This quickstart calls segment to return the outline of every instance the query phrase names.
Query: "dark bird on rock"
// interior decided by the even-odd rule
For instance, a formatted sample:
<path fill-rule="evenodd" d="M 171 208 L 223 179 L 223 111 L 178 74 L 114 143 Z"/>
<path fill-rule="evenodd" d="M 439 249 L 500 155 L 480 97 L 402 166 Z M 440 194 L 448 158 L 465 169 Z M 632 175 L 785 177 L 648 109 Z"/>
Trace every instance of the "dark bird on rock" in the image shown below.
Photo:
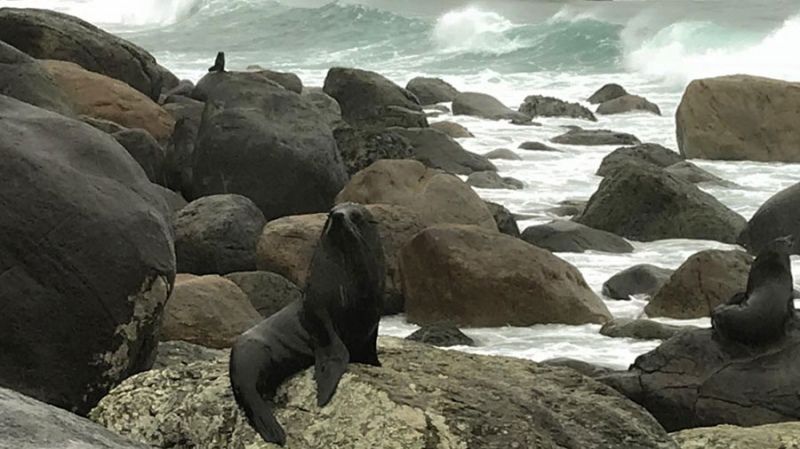
<path fill-rule="evenodd" d="M 207 70 L 210 72 L 225 72 L 225 56 L 224 52 L 218 52 L 215 61 L 214 65 Z"/>

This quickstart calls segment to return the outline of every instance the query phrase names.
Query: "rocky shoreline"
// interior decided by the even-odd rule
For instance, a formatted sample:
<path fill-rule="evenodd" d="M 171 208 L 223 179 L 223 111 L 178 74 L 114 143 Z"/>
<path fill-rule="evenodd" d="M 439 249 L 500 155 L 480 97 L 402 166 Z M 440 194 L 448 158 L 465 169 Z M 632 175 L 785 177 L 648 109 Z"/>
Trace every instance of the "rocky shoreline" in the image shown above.
<path fill-rule="evenodd" d="M 697 80 L 688 86 L 676 118 L 677 152 L 624 133 L 592 127 L 597 115 L 641 111 L 660 115 L 658 106 L 616 85 L 606 85 L 587 100 L 595 109 L 540 95 L 529 95 L 516 112 L 484 92 L 460 92 L 441 79 L 418 78 L 401 87 L 376 72 L 333 66 L 322 87 L 306 87 L 296 75 L 261 69 L 211 72 L 196 84 L 175 77 L 145 50 L 74 17 L 43 10 L 0 8 L 0 200 L 6 212 L 0 219 L 0 303 L 4 307 L 0 361 L 0 438 L 22 447 L 47 447 L 55 441 L 77 441 L 89 448 L 264 447 L 233 402 L 227 375 L 227 349 L 241 332 L 301 296 L 310 257 L 330 207 L 348 201 L 365 204 L 376 219 L 388 264 L 383 314 L 405 313 L 409 321 L 425 326 L 427 342 L 461 341 L 456 327 L 602 323 L 604 335 L 665 340 L 659 348 L 638 358 L 627 372 L 608 372 L 567 360 L 548 363 L 466 354 L 390 338 L 379 339 L 383 368 L 351 365 L 333 402 L 321 410 L 314 405 L 309 371 L 297 375 L 278 392 L 279 412 L 295 447 L 459 448 L 463 447 L 674 448 L 704 447 L 702 441 L 742 438 L 757 444 L 796 444 L 798 412 L 797 330 L 767 348 L 722 344 L 707 329 L 673 328 L 649 321 L 617 322 L 577 268 L 552 252 L 631 252 L 630 242 L 687 237 L 741 245 L 745 251 L 702 251 L 671 273 L 656 266 L 630 268 L 604 285 L 604 295 L 621 300 L 640 294 L 649 295 L 648 317 L 702 318 L 745 287 L 752 258 L 772 239 L 799 231 L 800 183 L 775 195 L 748 221 L 697 187 L 698 183 L 729 183 L 694 166 L 687 158 L 795 162 L 799 156 L 791 97 L 794 83 L 743 76 Z M 427 122 L 435 108 L 451 107 L 453 113 L 535 127 L 537 117 L 567 117 L 576 121 L 548 143 L 529 142 L 530 151 L 559 151 L 550 144 L 619 146 L 604 159 L 596 174 L 605 178 L 586 204 L 570 205 L 570 218 L 520 230 L 508 209 L 482 200 L 472 188 L 519 188 L 521 181 L 499 175 L 491 159 L 465 150 L 457 141 L 472 134 L 460 125 Z M 733 101 L 743 94 L 777 100 L 765 103 Z"/>

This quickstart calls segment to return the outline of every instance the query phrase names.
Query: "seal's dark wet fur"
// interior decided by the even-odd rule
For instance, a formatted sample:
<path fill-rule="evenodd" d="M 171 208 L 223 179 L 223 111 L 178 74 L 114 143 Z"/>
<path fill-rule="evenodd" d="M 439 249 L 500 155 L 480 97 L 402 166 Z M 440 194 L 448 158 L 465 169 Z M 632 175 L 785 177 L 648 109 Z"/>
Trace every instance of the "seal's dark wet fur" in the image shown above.
<path fill-rule="evenodd" d="M 763 344 L 778 340 L 785 335 L 787 327 L 793 324 L 795 317 L 793 283 L 790 260 L 790 255 L 793 244 L 792 237 L 784 237 L 775 240 L 760 252 L 751 267 L 745 292 L 736 294 L 725 304 L 714 309 L 711 319 L 713 328 L 718 335 L 724 338 L 746 344 Z"/>
<path fill-rule="evenodd" d="M 349 362 L 381 366 L 375 350 L 385 278 L 385 262 L 377 226 L 370 212 L 360 204 L 346 203 L 334 207 L 329 214 L 310 265 L 303 299 L 291 304 L 241 335 L 232 349 L 230 361 L 230 379 L 236 401 L 244 411 L 250 423 L 265 441 L 285 445 L 285 432 L 275 418 L 269 402 L 277 389 L 287 378 L 313 365 L 317 389 L 317 402 L 320 407 L 325 406 L 333 396 Z"/>

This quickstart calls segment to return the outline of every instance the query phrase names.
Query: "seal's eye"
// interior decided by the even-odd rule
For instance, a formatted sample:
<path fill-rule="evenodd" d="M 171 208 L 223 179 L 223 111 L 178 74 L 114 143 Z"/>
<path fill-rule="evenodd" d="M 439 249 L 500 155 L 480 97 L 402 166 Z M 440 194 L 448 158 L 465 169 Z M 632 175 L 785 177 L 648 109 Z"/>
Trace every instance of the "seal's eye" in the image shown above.
<path fill-rule="evenodd" d="M 356 223 L 360 223 L 364 220 L 364 216 L 361 213 L 357 212 L 352 212 L 350 218 L 351 216 L 351 220 Z"/>

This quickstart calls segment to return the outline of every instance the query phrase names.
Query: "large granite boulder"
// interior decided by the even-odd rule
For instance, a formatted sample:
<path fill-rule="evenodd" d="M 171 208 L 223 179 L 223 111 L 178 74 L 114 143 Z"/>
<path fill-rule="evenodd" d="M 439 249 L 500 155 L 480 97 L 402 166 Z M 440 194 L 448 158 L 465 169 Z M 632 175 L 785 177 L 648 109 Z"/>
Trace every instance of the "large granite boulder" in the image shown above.
<path fill-rule="evenodd" d="M 280 274 L 299 286 L 304 287 L 310 261 L 326 220 L 326 213 L 284 217 L 268 222 L 264 229 L 257 246 L 257 264 L 259 269 Z M 394 314 L 402 311 L 402 296 L 398 279 L 397 254 L 402 246 L 425 227 L 426 223 L 415 211 L 402 206 L 386 204 L 370 204 L 366 206 L 377 222 L 385 255 L 387 272 L 386 291 L 383 300 L 383 314 Z"/>
<path fill-rule="evenodd" d="M 469 138 L 476 137 L 465 127 L 457 123 L 450 121 L 439 121 L 430 124 L 430 127 L 444 133 L 450 137 L 455 139 L 458 138 Z"/>
<path fill-rule="evenodd" d="M 488 94 L 471 92 L 462 92 L 455 97 L 452 104 L 453 115 L 465 115 L 494 120 L 517 120 L 523 122 L 529 122 L 532 118 L 525 114 L 512 110 L 506 106 L 497 99 Z"/>
<path fill-rule="evenodd" d="M 67 61 L 45 60 L 40 63 L 72 101 L 77 113 L 111 121 L 127 128 L 140 128 L 145 130 L 160 143 L 165 143 L 171 136 L 174 129 L 175 119 L 154 101 L 122 81 L 89 71 L 76 64 Z"/>
<path fill-rule="evenodd" d="M 427 324 L 447 320 L 459 325 L 472 327 L 521 326 L 550 323 L 573 324 L 602 323 L 611 320 L 611 315 L 602 300 L 591 291 L 578 269 L 548 251 L 529 244 L 519 239 L 473 226 L 455 225 L 437 225 L 426 229 L 417 235 L 401 249 L 399 265 L 408 321 L 418 324 Z"/>
<path fill-rule="evenodd" d="M 520 237 L 521 234 L 515 217 L 506 207 L 500 204 L 487 201 L 485 203 L 492 214 L 497 225 L 498 230 L 502 233 L 515 237 Z"/>
<path fill-rule="evenodd" d="M 334 67 L 328 71 L 323 88 L 324 92 L 337 100 L 341 108 L 343 119 L 352 126 L 360 129 L 379 130 L 392 126 L 411 128 L 428 127 L 427 120 L 417 99 L 414 95 L 376 72 L 350 68 Z"/>
<path fill-rule="evenodd" d="M 489 230 L 497 231 L 497 226 L 490 211 L 474 190 L 456 176 L 425 167 L 422 163 L 410 160 L 381 160 L 356 174 L 339 194 L 336 199 L 337 203 L 349 201 L 364 204 L 391 204 L 405 207 L 415 212 L 425 225 L 449 223 L 477 225 Z"/>
<path fill-rule="evenodd" d="M 628 94 L 624 88 L 618 84 L 614 83 L 610 83 L 603 86 L 590 96 L 587 100 L 590 104 L 599 104 Z"/>
<path fill-rule="evenodd" d="M 304 88 L 302 96 L 316 107 L 322 118 L 332 130 L 336 131 L 337 129 L 350 126 L 342 119 L 342 113 L 341 108 L 337 101 L 332 97 L 324 92 L 321 88 Z"/>
<path fill-rule="evenodd" d="M 688 161 L 680 161 L 665 168 L 665 171 L 682 180 L 692 183 L 707 183 L 729 188 L 734 188 L 738 187 L 735 183 L 728 181 L 713 174 L 703 169 Z"/>
<path fill-rule="evenodd" d="M 605 177 L 582 213 L 574 220 L 585 225 L 614 233 L 632 240 L 645 241 L 674 238 L 714 240 L 733 244 L 746 223 L 745 219 L 724 205 L 711 195 L 702 191 L 694 185 L 676 178 L 657 167 L 636 164 L 628 165 Z"/>
<path fill-rule="evenodd" d="M 353 176 L 359 171 L 368 167 L 376 161 L 384 159 L 410 159 L 414 157 L 414 148 L 409 140 L 396 132 L 388 130 L 372 131 L 360 130 L 348 126 L 335 129 L 334 134 L 338 148 L 342 156 L 348 175 Z"/>
<path fill-rule="evenodd" d="M 603 115 L 610 115 L 638 111 L 650 112 L 656 115 L 661 115 L 660 108 L 655 104 L 640 96 L 627 94 L 601 103 L 596 110 L 597 113 Z"/>
<path fill-rule="evenodd" d="M 228 274 L 225 278 L 234 282 L 247 296 L 251 304 L 265 319 L 279 311 L 289 304 L 302 298 L 302 293 L 298 286 L 279 274 L 265 271 L 253 271 L 249 272 L 240 272 Z"/>
<path fill-rule="evenodd" d="M 139 128 L 121 130 L 112 134 L 112 135 L 128 152 L 139 164 L 142 168 L 150 181 L 163 186 L 167 186 L 166 159 L 166 151 L 152 136 L 149 132 Z"/>
<path fill-rule="evenodd" d="M 577 103 L 568 102 L 552 97 L 537 95 L 526 96 L 518 111 L 533 118 L 540 117 L 561 117 L 581 119 L 593 121 L 597 121 L 595 115 L 587 108 Z"/>
<path fill-rule="evenodd" d="M 485 157 L 465 150 L 460 144 L 443 132 L 430 128 L 390 128 L 391 131 L 403 137 L 409 141 L 412 147 L 413 157 L 431 168 L 441 169 L 450 173 L 468 175 L 474 172 L 487 171 L 496 171 L 494 164 Z"/>
<path fill-rule="evenodd" d="M 264 78 L 256 79 L 232 78 L 219 84 L 210 91 L 194 148 L 192 174 L 192 190 L 195 197 L 223 193 L 236 193 L 250 198 L 262 211 L 268 220 L 288 215 L 329 211 L 333 203 L 333 199 L 345 184 L 347 175 L 332 132 L 317 108 L 303 97 Z"/>
<path fill-rule="evenodd" d="M 148 445 L 121 436 L 108 429 L 89 420 L 8 389 L 0 387 L 0 440 L 0 447 L 11 449 L 45 449 L 64 448 L 87 449 L 149 449 Z"/>
<path fill-rule="evenodd" d="M 233 345 L 240 334 L 261 321 L 262 317 L 255 309 L 244 292 L 233 282 L 217 275 L 199 276 L 180 274 L 177 278 L 174 289 L 164 312 L 164 318 L 161 341 L 180 340 L 210 348 L 227 348 Z"/>
<path fill-rule="evenodd" d="M 61 88 L 57 85 L 48 72 L 44 69 L 39 61 L 18 50 L 12 46 L 0 40 L 0 91 L 3 95 L 15 98 L 21 101 L 68 116 L 74 116 L 74 106 L 71 100 Z"/>
<path fill-rule="evenodd" d="M 450 84 L 439 78 L 415 77 L 408 82 L 406 86 L 407 90 L 414 94 L 422 105 L 431 105 L 443 102 L 452 102 L 459 92 Z"/>
<path fill-rule="evenodd" d="M 203 76 L 194 87 L 189 95 L 192 99 L 204 102 L 208 101 L 212 91 L 222 84 L 237 83 L 249 83 L 270 82 L 282 87 L 297 94 L 302 94 L 302 81 L 296 75 L 289 73 L 266 71 L 249 71 L 245 72 L 231 71 L 223 72 L 210 72 Z"/>
<path fill-rule="evenodd" d="M 674 272 L 670 278 L 652 298 L 645 308 L 645 312 L 651 317 L 666 317 L 678 319 L 691 319 L 710 316 L 713 309 L 726 302 L 737 292 L 745 291 L 750 267 L 753 261 L 753 257 L 741 251 L 704 250 L 691 256 Z"/>
<path fill-rule="evenodd" d="M 647 143 L 630 147 L 622 147 L 615 150 L 604 157 L 595 175 L 604 177 L 612 173 L 629 164 L 653 164 L 659 167 L 665 168 L 685 160 L 680 154 L 661 145 L 652 143 Z"/>
<path fill-rule="evenodd" d="M 642 340 L 667 340 L 672 337 L 677 333 L 689 328 L 696 329 L 695 327 L 670 325 L 646 319 L 614 319 L 614 320 L 604 324 L 599 331 L 601 335 L 613 338 L 630 338 Z"/>
<path fill-rule="evenodd" d="M 616 274 L 603 283 L 602 288 L 602 294 L 607 297 L 620 300 L 629 300 L 634 295 L 646 295 L 652 298 L 670 278 L 674 270 L 664 268 L 649 264 L 639 264 L 626 269 Z"/>
<path fill-rule="evenodd" d="M 546 224 L 530 226 L 522 232 L 521 237 L 526 242 L 554 252 L 577 252 L 581 253 L 587 250 L 614 253 L 629 253 L 633 251 L 633 246 L 624 239 L 609 232 L 591 228 L 568 220 L 556 220 Z"/>
<path fill-rule="evenodd" d="M 757 254 L 770 242 L 777 238 L 789 235 L 795 237 L 795 246 L 793 250 L 793 254 L 800 254 L 800 239 L 796 238 L 800 235 L 800 183 L 797 183 L 775 194 L 763 203 L 749 221 L 738 237 L 737 242 L 753 254 Z"/>
<path fill-rule="evenodd" d="M 176 191 L 180 191 L 187 198 L 193 198 L 197 196 L 192 193 L 193 177 L 194 153 L 205 104 L 197 101 L 198 104 L 189 106 L 185 105 L 178 109 L 170 110 L 171 114 L 177 119 L 172 136 L 166 147 L 165 167 L 168 187 Z"/>
<path fill-rule="evenodd" d="M 256 247 L 266 220 L 258 207 L 246 197 L 234 194 L 205 196 L 190 203 L 178 212 L 174 222 L 176 230 L 175 247 L 178 271 L 182 273 L 205 274 L 226 274 L 239 271 L 256 270 Z"/>
<path fill-rule="evenodd" d="M 654 350 L 638 357 L 628 372 L 615 373 L 602 377 L 604 381 L 646 408 L 669 431 L 722 424 L 749 426 L 800 420 L 800 363 L 796 363 L 800 355 L 800 329 L 795 329 L 781 341 L 765 347 L 754 347 L 717 339 L 710 328 L 681 331 Z"/>
<path fill-rule="evenodd" d="M 588 146 L 615 145 L 637 145 L 641 144 L 640 140 L 632 134 L 603 129 L 583 129 L 579 127 L 571 127 L 568 131 L 550 139 L 551 142 L 562 144 Z"/>
<path fill-rule="evenodd" d="M 393 449 L 504 448 L 559 448 L 570 449 L 603 448 L 679 449 L 650 415 L 608 387 L 567 368 L 542 366 L 527 360 L 466 354 L 393 338 L 380 337 L 379 346 L 382 368 L 351 363 L 330 403 L 321 409 L 317 407 L 311 369 L 289 379 L 277 392 L 276 416 L 287 432 L 287 448 Z M 143 373 L 111 393 L 91 415 L 95 421 L 156 448 L 194 447 L 247 448 L 264 449 L 274 446 L 265 444 L 249 425 L 233 399 L 228 378 L 228 359 L 224 356 L 215 360 Z"/>
<path fill-rule="evenodd" d="M 762 426 L 744 427 L 725 425 L 688 429 L 676 432 L 671 435 L 682 449 L 744 449 L 757 447 L 762 448 L 791 448 L 800 447 L 800 422 L 781 422 L 783 423 L 760 425 Z"/>
<path fill-rule="evenodd" d="M 133 158 L 112 137 L 84 123 L 0 95 L 0 136 L 14 136 L 0 140 L 0 201 L 3 211 L 0 215 L 0 266 L 0 303 L 3 309 L 0 321 L 0 340 L 5 350 L 0 351 L 0 385 L 80 414 L 86 414 L 109 389 L 130 375 L 152 366 L 161 316 L 176 274 L 168 207 Z"/>
<path fill-rule="evenodd" d="M 122 81 L 157 102 L 163 87 L 171 87 L 164 80 L 165 70 L 157 64 L 154 57 L 141 48 L 127 41 L 102 30 L 91 24 L 75 17 L 50 10 L 39 9 L 0 8 L 0 40 L 9 44 L 37 59 L 53 59 L 73 62 L 88 70 Z"/>
<path fill-rule="evenodd" d="M 800 84 L 796 83 L 746 75 L 732 75 L 713 78 L 694 80 L 687 86 L 676 113 L 676 130 L 678 146 L 682 154 L 689 158 L 724 160 L 744 160 L 770 162 L 800 162 L 800 130 L 796 125 L 800 118 Z"/>

